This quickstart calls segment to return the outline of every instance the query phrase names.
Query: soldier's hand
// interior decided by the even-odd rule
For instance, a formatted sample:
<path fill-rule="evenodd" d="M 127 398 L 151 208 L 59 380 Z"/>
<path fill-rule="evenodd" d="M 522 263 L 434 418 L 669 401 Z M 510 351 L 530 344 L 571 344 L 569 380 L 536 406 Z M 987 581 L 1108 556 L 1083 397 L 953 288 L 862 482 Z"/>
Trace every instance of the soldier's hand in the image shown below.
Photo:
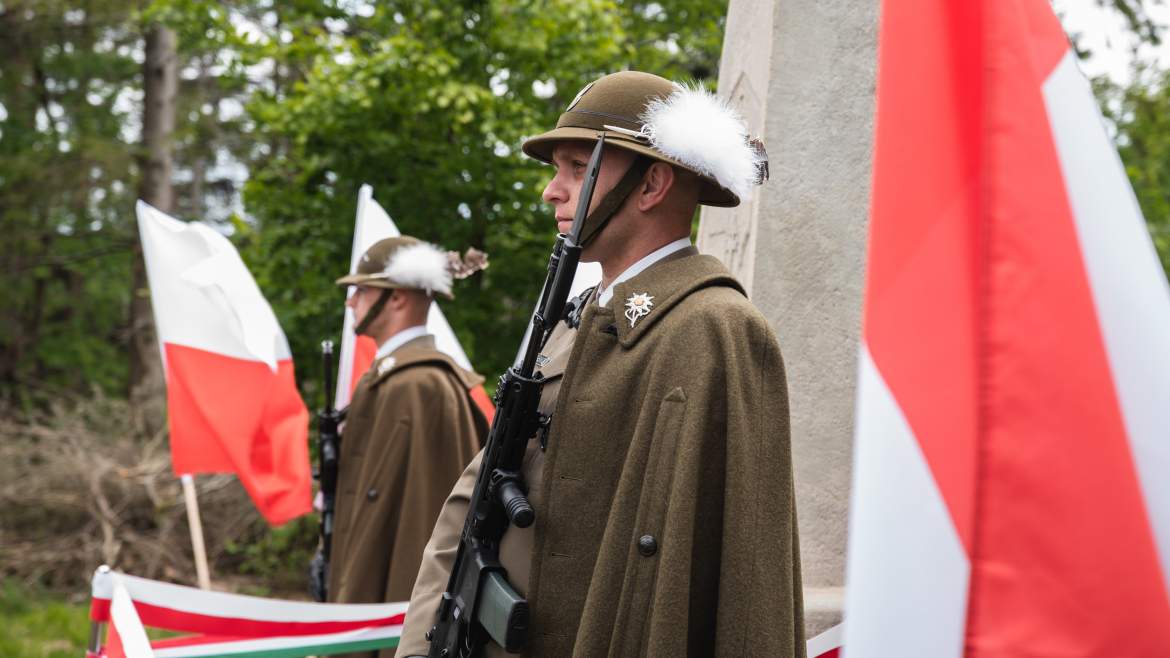
<path fill-rule="evenodd" d="M 317 552 L 310 561 L 308 570 L 309 592 L 313 599 L 318 602 L 326 602 L 327 596 L 328 565 L 321 550 L 319 548 Z"/>

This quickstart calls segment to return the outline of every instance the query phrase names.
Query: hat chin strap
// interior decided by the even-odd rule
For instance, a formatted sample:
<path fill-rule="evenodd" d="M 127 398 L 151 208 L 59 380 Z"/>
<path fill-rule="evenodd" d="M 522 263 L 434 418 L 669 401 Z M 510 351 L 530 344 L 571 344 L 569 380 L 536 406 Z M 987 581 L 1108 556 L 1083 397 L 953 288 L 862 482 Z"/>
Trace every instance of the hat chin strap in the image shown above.
<path fill-rule="evenodd" d="M 379 296 L 363 318 L 354 328 L 355 335 L 366 335 L 365 332 L 376 317 L 381 313 L 392 293 L 394 289 L 383 289 Z"/>
<path fill-rule="evenodd" d="M 593 211 L 586 217 L 578 244 L 585 247 L 599 234 L 625 202 L 628 197 L 641 181 L 653 162 L 651 158 L 639 154 L 620 180 L 601 200 Z"/>

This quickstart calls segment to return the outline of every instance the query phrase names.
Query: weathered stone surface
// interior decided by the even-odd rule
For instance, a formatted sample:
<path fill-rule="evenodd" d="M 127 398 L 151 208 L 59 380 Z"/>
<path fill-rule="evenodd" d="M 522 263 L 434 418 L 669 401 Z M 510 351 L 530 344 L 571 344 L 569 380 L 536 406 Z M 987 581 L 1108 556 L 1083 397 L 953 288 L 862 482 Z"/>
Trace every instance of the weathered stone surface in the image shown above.
<path fill-rule="evenodd" d="M 793 446 L 809 637 L 839 622 L 843 595 L 854 401 L 869 194 L 878 10 L 878 0 L 731 0 L 718 87 L 741 110 L 755 134 L 766 140 L 772 178 L 751 201 L 736 209 L 704 209 L 699 230 L 699 249 L 722 258 L 744 283 L 776 331 L 785 354 L 793 425 Z"/>

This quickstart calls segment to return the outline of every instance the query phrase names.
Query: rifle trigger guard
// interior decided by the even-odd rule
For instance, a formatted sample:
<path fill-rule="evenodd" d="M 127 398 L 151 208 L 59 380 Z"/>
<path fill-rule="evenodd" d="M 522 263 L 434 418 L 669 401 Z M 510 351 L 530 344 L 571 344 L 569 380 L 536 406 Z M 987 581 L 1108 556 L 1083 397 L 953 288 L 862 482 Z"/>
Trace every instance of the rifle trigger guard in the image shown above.
<path fill-rule="evenodd" d="M 539 421 L 538 438 L 541 451 L 543 452 L 547 450 L 548 441 L 551 425 L 552 415 L 540 414 Z"/>

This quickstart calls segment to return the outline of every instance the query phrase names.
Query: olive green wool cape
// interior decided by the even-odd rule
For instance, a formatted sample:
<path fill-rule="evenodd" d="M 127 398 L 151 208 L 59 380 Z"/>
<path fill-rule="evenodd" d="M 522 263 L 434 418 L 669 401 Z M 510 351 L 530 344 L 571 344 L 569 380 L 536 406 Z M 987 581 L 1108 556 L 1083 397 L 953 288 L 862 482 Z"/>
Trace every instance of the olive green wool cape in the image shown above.
<path fill-rule="evenodd" d="M 409 600 L 424 548 L 446 496 L 464 468 L 480 449 L 487 430 L 487 423 L 470 398 L 467 390 L 482 383 L 482 378 L 459 367 L 446 355 L 436 350 L 430 335 L 409 341 L 388 356 L 376 360 L 359 381 L 352 398 L 341 439 L 336 514 L 328 588 L 329 602 L 358 603 L 396 602 Z M 377 653 L 384 658 L 394 656 L 393 648 Z"/>
<path fill-rule="evenodd" d="M 779 346 L 770 327 L 717 258 L 693 254 L 665 261 L 616 286 L 608 307 L 586 307 L 558 398 L 542 481 L 543 523 L 536 528 L 529 596 L 534 611 L 530 656 L 804 656 L 802 596 L 790 450 L 786 384 Z M 653 307 L 631 323 L 622 304 L 636 295 L 650 295 Z"/>
<path fill-rule="evenodd" d="M 523 655 L 542 658 L 765 656 L 769 658 L 805 658 L 802 599 L 784 368 L 775 335 L 722 263 L 691 248 L 663 260 L 617 286 L 607 308 L 588 302 L 559 381 L 547 450 L 542 454 L 532 441 L 524 468 L 537 518 L 533 527 L 506 531 L 500 557 L 510 580 L 532 605 L 531 634 Z M 432 623 L 455 549 L 478 459 L 451 493 L 431 539 L 407 617 L 399 657 L 427 653 L 422 634 Z M 554 367 L 561 357 L 554 345 L 548 367 Z M 506 655 L 489 644 L 483 656 Z M 629 305 L 648 312 L 626 316 Z M 627 302 L 649 297 L 650 306 Z M 551 343 L 566 335 L 562 324 Z"/>

